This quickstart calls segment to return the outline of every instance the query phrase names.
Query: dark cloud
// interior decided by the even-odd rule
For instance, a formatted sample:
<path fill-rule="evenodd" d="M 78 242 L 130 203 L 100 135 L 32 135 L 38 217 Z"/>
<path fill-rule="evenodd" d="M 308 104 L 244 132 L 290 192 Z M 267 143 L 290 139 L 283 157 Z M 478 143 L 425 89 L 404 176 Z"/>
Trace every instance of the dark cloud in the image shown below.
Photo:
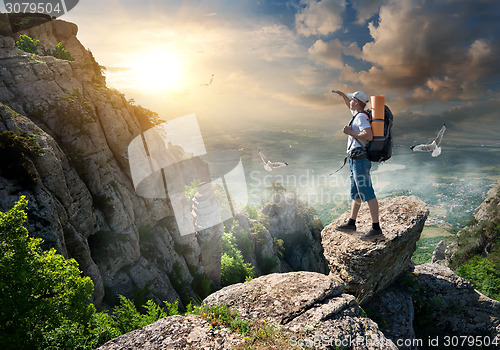
<path fill-rule="evenodd" d="M 389 0 L 380 8 L 378 24 L 369 23 L 370 33 L 374 40 L 364 45 L 362 59 L 373 64 L 373 68 L 367 71 L 359 72 L 359 79 L 366 86 L 377 85 L 385 90 L 402 91 L 411 91 L 417 88 L 424 88 L 432 94 L 432 98 L 447 100 L 459 97 L 464 99 L 470 90 L 484 88 L 500 77 L 500 29 L 491 13 L 500 14 L 500 3 L 491 1 L 476 2 L 458 1 L 439 1 L 429 2 L 421 0 L 397 1 Z"/>

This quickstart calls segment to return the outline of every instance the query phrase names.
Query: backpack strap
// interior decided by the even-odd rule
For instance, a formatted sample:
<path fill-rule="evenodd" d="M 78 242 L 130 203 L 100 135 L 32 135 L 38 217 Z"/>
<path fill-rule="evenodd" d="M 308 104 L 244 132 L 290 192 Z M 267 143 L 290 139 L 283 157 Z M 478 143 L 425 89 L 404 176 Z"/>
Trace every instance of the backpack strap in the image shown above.
<path fill-rule="evenodd" d="M 367 115 L 368 119 L 369 117 L 363 109 L 363 111 L 356 113 L 351 119 L 348 125 L 348 126 L 352 126 L 352 124 L 354 120 L 358 115 L 362 113 L 366 115 Z M 336 173 L 342 169 L 346 164 L 347 160 L 349 157 L 350 156 L 346 156 L 344 159 L 343 165 L 338 169 L 334 172 Z M 354 137 L 352 137 L 350 144 L 349 143 L 348 149 L 351 147 L 354 141 Z M 333 173 L 329 174 L 332 175 Z"/>

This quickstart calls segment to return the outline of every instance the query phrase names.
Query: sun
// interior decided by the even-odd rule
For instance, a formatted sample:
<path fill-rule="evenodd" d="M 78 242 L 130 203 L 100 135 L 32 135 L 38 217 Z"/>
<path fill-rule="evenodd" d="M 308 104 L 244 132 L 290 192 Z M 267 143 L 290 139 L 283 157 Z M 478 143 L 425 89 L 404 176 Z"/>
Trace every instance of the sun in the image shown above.
<path fill-rule="evenodd" d="M 186 71 L 185 64 L 181 57 L 171 53 L 164 52 L 149 53 L 147 56 L 139 57 L 129 65 L 131 69 L 130 75 L 138 88 L 152 92 L 179 91 L 183 89 L 186 76 Z"/>

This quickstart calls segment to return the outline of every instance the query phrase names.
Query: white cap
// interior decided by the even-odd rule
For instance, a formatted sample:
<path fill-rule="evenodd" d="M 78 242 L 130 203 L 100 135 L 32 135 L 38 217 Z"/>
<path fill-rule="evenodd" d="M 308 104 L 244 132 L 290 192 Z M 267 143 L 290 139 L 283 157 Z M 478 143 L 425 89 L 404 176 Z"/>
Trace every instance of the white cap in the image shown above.
<path fill-rule="evenodd" d="M 353 93 L 348 93 L 347 96 L 351 98 L 355 98 L 366 104 L 367 103 L 369 102 L 369 99 L 365 93 L 361 91 L 357 91 Z"/>

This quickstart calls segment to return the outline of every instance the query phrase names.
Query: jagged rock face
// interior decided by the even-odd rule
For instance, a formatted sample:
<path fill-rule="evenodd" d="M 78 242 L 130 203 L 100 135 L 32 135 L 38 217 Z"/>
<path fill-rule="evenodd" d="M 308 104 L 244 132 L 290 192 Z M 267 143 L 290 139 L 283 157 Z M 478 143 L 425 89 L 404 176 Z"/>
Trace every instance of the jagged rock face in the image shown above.
<path fill-rule="evenodd" d="M 412 340 L 415 339 L 415 331 L 413 325 L 415 315 L 413 301 L 411 295 L 397 286 L 392 285 L 382 291 L 372 298 L 364 307 L 367 313 L 383 330 L 384 334 L 396 344 L 400 350 L 417 350 L 417 348 Z"/>
<path fill-rule="evenodd" d="M 500 336 L 500 303 L 485 296 L 474 289 L 471 283 L 455 274 L 450 269 L 439 264 L 428 263 L 415 266 L 413 271 L 408 270 L 401 274 L 392 285 L 379 293 L 367 303 L 364 307 L 368 315 L 384 329 L 384 334 L 398 345 L 400 349 L 417 350 L 419 344 L 428 346 L 428 339 L 439 339 L 441 346 L 447 337 L 477 337 L 486 342 L 485 337 L 489 337 L 491 343 L 495 337 Z"/>
<path fill-rule="evenodd" d="M 427 263 L 414 267 L 418 282 L 422 285 L 425 292 L 423 298 L 424 303 L 429 302 L 432 306 L 429 322 L 432 326 L 432 332 L 436 335 L 468 335 L 476 336 L 488 334 L 500 340 L 500 302 L 489 298 L 474 289 L 472 283 L 458 276 L 450 269 L 439 264 Z"/>
<path fill-rule="evenodd" d="M 284 272 L 288 272 L 292 271 L 290 267 L 283 260 L 279 258 L 279 254 L 275 245 L 273 238 L 266 227 L 262 227 L 262 231 L 259 237 L 255 243 L 254 249 L 250 252 L 242 251 L 245 261 L 250 262 L 255 268 L 256 275 L 260 275 L 268 273 Z M 244 231 L 240 234 L 250 235 L 253 225 L 257 224 L 257 220 L 251 219 L 241 213 L 235 214 L 235 220 L 239 223 L 239 227 Z M 262 266 L 264 262 L 268 262 L 268 266 Z M 269 266 L 272 268 L 269 270 Z"/>
<path fill-rule="evenodd" d="M 346 291 L 357 294 L 362 298 L 386 288 L 406 268 L 416 247 L 416 243 L 420 237 L 424 224 L 429 212 L 424 202 L 414 196 L 390 198 L 379 201 L 380 222 L 385 238 L 374 241 L 363 241 L 358 236 L 371 227 L 371 218 L 366 207 L 362 208 L 357 220 L 358 231 L 354 233 L 347 233 L 335 230 L 335 226 L 345 222 L 350 214 L 347 212 L 322 230 L 322 241 L 325 251 L 325 256 L 330 264 L 330 271 L 341 278 L 347 283 Z"/>
<path fill-rule="evenodd" d="M 13 38 L 0 36 L 0 58 L 2 62 L 0 69 L 0 131 L 11 130 L 32 135 L 45 152 L 44 156 L 33 160 L 32 172 L 38 178 L 32 189 L 25 188 L 15 179 L 0 177 L 0 211 L 9 210 L 21 194 L 27 194 L 29 202 L 28 227 L 32 235 L 44 238 L 47 247 L 54 247 L 65 256 L 75 258 L 83 271 L 93 279 L 95 286 L 94 304 L 100 305 L 105 293 L 112 295 L 119 293 L 131 298 L 134 290 L 149 289 L 148 297 L 159 301 L 180 299 L 168 277 L 176 265 L 183 277 L 177 284 L 186 286 L 188 296 L 192 278 L 188 267 L 197 267 L 204 254 L 214 255 L 213 241 L 206 241 L 202 248 L 194 234 L 181 237 L 176 232 L 176 222 L 172 208 L 166 199 L 144 199 L 137 194 L 132 183 L 127 154 L 128 144 L 143 131 L 154 126 L 156 121 L 144 110 L 127 102 L 124 95 L 106 88 L 97 63 L 89 52 L 83 48 L 76 37 L 77 28 L 74 24 L 56 20 L 26 30 L 27 34 L 40 41 L 47 48 L 53 48 L 60 40 L 75 58 L 72 62 L 57 59 L 51 56 L 34 56 L 17 49 Z M 167 155 L 175 163 L 187 157 L 182 150 L 172 147 Z M 172 173 L 176 181 L 190 183 L 181 170 L 174 167 Z M 201 159 L 193 159 L 192 170 L 207 168 Z M 174 249 L 180 245 L 190 248 L 180 253 Z"/>
<path fill-rule="evenodd" d="M 344 284 L 339 278 L 333 275 L 328 276 L 313 272 L 291 272 L 287 273 L 266 275 L 245 283 L 228 286 L 206 298 L 204 302 L 209 305 L 225 305 L 237 310 L 242 318 L 248 320 L 264 320 L 268 323 L 281 325 L 291 344 L 301 344 L 307 346 L 315 345 L 314 348 L 321 349 L 340 347 L 350 348 L 351 342 L 357 339 L 365 339 L 360 341 L 356 349 L 397 349 L 392 342 L 386 338 L 374 322 L 363 316 L 355 300 L 354 296 L 344 293 Z M 375 347 L 369 345 L 366 339 L 370 340 Z"/>
<path fill-rule="evenodd" d="M 15 179 L 0 176 L 0 208 L 5 209 L 10 208 L 18 199 L 20 194 L 26 195 L 29 203 L 27 227 L 30 232 L 43 239 L 45 248 L 53 247 L 67 257 L 72 256 L 78 261 L 83 272 L 93 279 L 95 287 L 94 299 L 99 302 L 104 294 L 102 277 L 98 268 L 92 259 L 90 250 L 87 243 L 87 237 L 99 227 L 92 205 L 92 196 L 88 189 L 76 172 L 70 165 L 68 159 L 55 140 L 32 122 L 28 118 L 16 113 L 0 102 L 0 132 L 9 131 L 22 131 L 30 135 L 35 135 L 39 145 L 44 149 L 45 155 L 41 158 L 35 158 L 31 163 L 31 172 L 37 177 L 36 184 L 31 191 L 27 190 Z"/>
<path fill-rule="evenodd" d="M 225 329 L 221 331 L 212 329 L 207 321 L 198 316 L 192 315 L 186 316 L 173 316 L 161 319 L 154 323 L 116 338 L 97 348 L 103 350 L 140 349 L 181 349 L 190 349 L 194 350 L 205 349 L 232 349 L 243 342 L 243 337 L 237 333 L 232 333 Z"/>
<path fill-rule="evenodd" d="M 282 239 L 285 243 L 284 259 L 293 271 L 301 270 L 328 273 L 328 266 L 323 254 L 323 248 L 321 244 L 320 228 L 316 227 L 313 222 L 314 215 L 308 211 L 306 206 L 295 198 L 278 195 L 274 197 L 272 201 L 267 204 L 262 208 L 261 213 L 269 217 L 268 221 L 269 225 L 268 228 L 269 232 L 273 238 Z"/>
<path fill-rule="evenodd" d="M 474 216 L 475 220 L 479 222 L 487 220 L 491 220 L 495 218 L 495 212 L 492 207 L 498 207 L 500 198 L 500 181 L 497 185 L 489 190 L 485 199 L 481 204 L 476 210 Z"/>
<path fill-rule="evenodd" d="M 193 198 L 193 202 L 191 215 L 196 231 L 196 236 L 201 250 L 205 252 L 201 257 L 200 263 L 206 275 L 214 282 L 216 286 L 220 286 L 221 280 L 221 267 L 222 245 L 221 238 L 223 234 L 223 225 L 221 222 L 221 214 L 214 190 L 213 189 L 211 183 L 202 183 L 198 188 L 197 192 Z"/>
<path fill-rule="evenodd" d="M 209 305 L 225 305 L 236 309 L 243 320 L 263 322 L 279 327 L 290 348 L 302 349 L 307 348 L 322 349 L 343 348 L 347 349 L 374 350 L 398 349 L 393 342 L 380 331 L 376 323 L 364 316 L 353 295 L 343 293 L 344 289 L 342 281 L 333 275 L 329 276 L 313 272 L 292 272 L 262 276 L 251 281 L 226 287 L 206 298 L 204 302 Z M 131 348 L 158 349 L 229 349 L 243 343 L 243 336 L 225 329 L 215 331 L 209 327 L 207 322 L 197 315 L 167 317 L 141 329 L 126 334 L 112 340 L 100 347 L 101 350 Z"/>

